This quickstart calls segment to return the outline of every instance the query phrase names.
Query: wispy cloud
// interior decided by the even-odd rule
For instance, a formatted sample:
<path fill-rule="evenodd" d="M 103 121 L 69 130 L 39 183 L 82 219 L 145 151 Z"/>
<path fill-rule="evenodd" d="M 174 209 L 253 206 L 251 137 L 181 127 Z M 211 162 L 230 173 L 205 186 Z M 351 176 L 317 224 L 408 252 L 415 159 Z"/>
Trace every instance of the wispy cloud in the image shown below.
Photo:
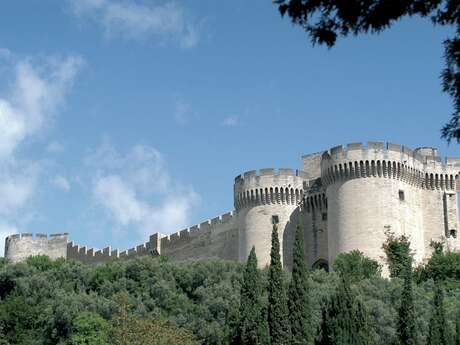
<path fill-rule="evenodd" d="M 22 158 L 18 152 L 20 147 L 29 141 L 41 135 L 50 126 L 57 111 L 64 102 L 66 93 L 71 86 L 82 63 L 82 59 L 77 56 L 71 56 L 64 58 L 49 58 L 37 60 L 30 57 L 19 59 L 6 49 L 1 49 L 0 53 L 9 55 L 8 62 L 5 66 L 12 77 L 10 89 L 0 96 L 0 213 L 4 221 L 12 220 L 34 195 L 42 169 L 40 162 Z M 11 229 L 14 225 L 4 226 L 2 222 L 0 230 Z M 4 241 L 1 233 L 0 242 Z"/>
<path fill-rule="evenodd" d="M 72 11 L 77 17 L 89 19 L 102 26 L 106 34 L 111 37 L 117 36 L 129 39 L 175 39 L 183 48 L 191 48 L 197 45 L 199 41 L 198 25 L 193 22 L 190 17 L 182 6 L 176 2 L 168 1 L 159 4 L 145 5 L 137 3 L 133 1 L 99 0 L 69 0 L 71 5 Z"/>
<path fill-rule="evenodd" d="M 27 138 L 36 134 L 46 127 L 57 109 L 63 102 L 65 94 L 71 85 L 82 62 L 81 57 L 71 56 L 64 59 L 50 59 L 40 65 L 34 65 L 28 60 L 18 61 L 14 66 L 15 81 L 12 88 L 6 97 L 0 97 L 0 140 L 0 160 L 7 158 L 12 155 L 17 146 Z"/>
<path fill-rule="evenodd" d="M 64 177 L 60 175 L 57 175 L 52 181 L 53 185 L 59 189 L 65 192 L 69 192 L 71 188 L 70 183 L 67 178 Z"/>
<path fill-rule="evenodd" d="M 154 232 L 169 233 L 180 229 L 188 225 L 192 208 L 199 202 L 199 195 L 190 187 L 184 187 L 172 178 L 169 173 L 165 162 L 161 154 L 155 149 L 151 147 L 138 145 L 133 147 L 125 154 L 121 154 L 106 140 L 87 160 L 87 164 L 95 169 L 93 181 L 93 195 L 96 203 L 104 209 L 111 220 L 118 227 L 131 227 L 143 238 Z"/>
<path fill-rule="evenodd" d="M 228 116 L 230 117 L 226 117 L 222 122 L 222 125 L 230 127 L 235 126 L 239 124 L 239 117 L 237 116 Z"/>

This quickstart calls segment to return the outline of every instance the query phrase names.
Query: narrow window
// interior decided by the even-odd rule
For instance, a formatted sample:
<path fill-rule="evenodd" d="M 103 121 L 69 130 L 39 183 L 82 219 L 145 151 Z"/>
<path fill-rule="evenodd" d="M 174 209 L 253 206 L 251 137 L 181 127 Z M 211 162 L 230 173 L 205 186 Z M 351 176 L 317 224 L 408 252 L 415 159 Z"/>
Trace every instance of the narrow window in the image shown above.
<path fill-rule="evenodd" d="M 279 216 L 277 215 L 272 215 L 272 224 L 276 225 L 277 224 L 279 223 Z"/>
<path fill-rule="evenodd" d="M 405 201 L 405 195 L 403 190 L 399 190 L 399 200 L 401 201 Z"/>
<path fill-rule="evenodd" d="M 326 221 L 327 219 L 327 213 L 322 213 L 322 221 Z"/>

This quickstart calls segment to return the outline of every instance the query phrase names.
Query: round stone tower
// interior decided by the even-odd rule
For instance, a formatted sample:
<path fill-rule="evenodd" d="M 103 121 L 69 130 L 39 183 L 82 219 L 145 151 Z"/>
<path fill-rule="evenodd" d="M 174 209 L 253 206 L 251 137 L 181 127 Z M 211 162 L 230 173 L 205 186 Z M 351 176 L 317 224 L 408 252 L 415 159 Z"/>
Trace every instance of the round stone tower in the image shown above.
<path fill-rule="evenodd" d="M 252 247 L 255 246 L 259 267 L 263 267 L 270 263 L 271 235 L 273 224 L 277 224 L 281 251 L 281 255 L 285 262 L 291 257 L 291 246 L 287 246 L 287 228 L 297 225 L 296 212 L 303 197 L 303 186 L 304 176 L 301 172 L 290 169 L 280 169 L 276 171 L 272 169 L 262 169 L 258 172 L 250 171 L 236 177 L 234 187 L 234 201 L 239 231 L 239 261 L 245 263 Z"/>
<path fill-rule="evenodd" d="M 369 142 L 366 147 L 360 143 L 349 144 L 346 148 L 339 146 L 333 148 L 323 154 L 321 165 L 322 182 L 325 188 L 328 205 L 328 247 L 329 263 L 333 263 L 339 253 L 359 249 L 368 256 L 381 262 L 384 256 L 382 245 L 386 239 L 385 231 L 389 230 L 397 235 L 409 236 L 416 263 L 421 261 L 428 255 L 430 239 L 441 239 L 448 231 L 455 232 L 457 225 L 455 220 L 449 221 L 449 213 L 457 213 L 455 185 L 455 170 L 434 156 L 435 151 L 424 148 L 413 151 L 399 145 L 380 142 Z"/>

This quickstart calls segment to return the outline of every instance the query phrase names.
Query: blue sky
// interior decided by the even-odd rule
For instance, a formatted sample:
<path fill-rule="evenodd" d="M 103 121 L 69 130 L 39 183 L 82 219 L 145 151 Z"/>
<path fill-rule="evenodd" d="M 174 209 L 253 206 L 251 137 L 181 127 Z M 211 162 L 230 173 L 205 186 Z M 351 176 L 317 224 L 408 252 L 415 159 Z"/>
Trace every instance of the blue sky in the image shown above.
<path fill-rule="evenodd" d="M 232 179 L 243 171 L 267 167 L 299 167 L 301 155 L 349 142 L 375 140 L 391 141 L 413 147 L 436 146 L 444 156 L 460 155 L 459 146 L 454 143 L 449 146 L 439 138 L 440 128 L 448 120 L 451 109 L 450 99 L 441 92 L 439 76 L 442 66 L 442 42 L 453 31 L 448 28 L 433 27 L 429 21 L 413 18 L 396 23 L 391 30 L 376 36 L 368 35 L 341 39 L 334 48 L 312 47 L 304 32 L 280 17 L 271 1 L 202 1 L 45 0 L 1 2 L 0 62 L 0 238 L 12 232 L 69 232 L 76 243 L 99 247 L 111 244 L 122 249 L 141 242 L 154 232 L 171 233 L 233 209 Z"/>

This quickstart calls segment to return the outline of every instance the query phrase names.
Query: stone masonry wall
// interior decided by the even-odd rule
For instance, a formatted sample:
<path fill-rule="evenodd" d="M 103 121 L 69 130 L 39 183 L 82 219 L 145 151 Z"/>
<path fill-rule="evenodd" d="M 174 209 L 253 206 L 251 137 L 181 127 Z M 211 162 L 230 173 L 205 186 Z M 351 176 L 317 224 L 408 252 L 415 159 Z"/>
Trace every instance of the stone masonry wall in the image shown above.
<path fill-rule="evenodd" d="M 15 234 L 7 237 L 5 241 L 5 257 L 9 259 L 12 262 L 19 262 L 24 260 L 31 255 L 48 255 L 51 259 L 63 258 L 67 258 L 67 249 L 68 235 L 67 233 L 50 235 L 49 237 L 45 234 L 36 234 L 34 238 L 31 233 L 24 233 L 22 234 Z"/>
<path fill-rule="evenodd" d="M 214 257 L 229 260 L 238 261 L 238 229 L 235 217 L 233 213 L 227 213 L 174 234 L 161 238 L 160 253 L 175 260 L 209 258 Z"/>

